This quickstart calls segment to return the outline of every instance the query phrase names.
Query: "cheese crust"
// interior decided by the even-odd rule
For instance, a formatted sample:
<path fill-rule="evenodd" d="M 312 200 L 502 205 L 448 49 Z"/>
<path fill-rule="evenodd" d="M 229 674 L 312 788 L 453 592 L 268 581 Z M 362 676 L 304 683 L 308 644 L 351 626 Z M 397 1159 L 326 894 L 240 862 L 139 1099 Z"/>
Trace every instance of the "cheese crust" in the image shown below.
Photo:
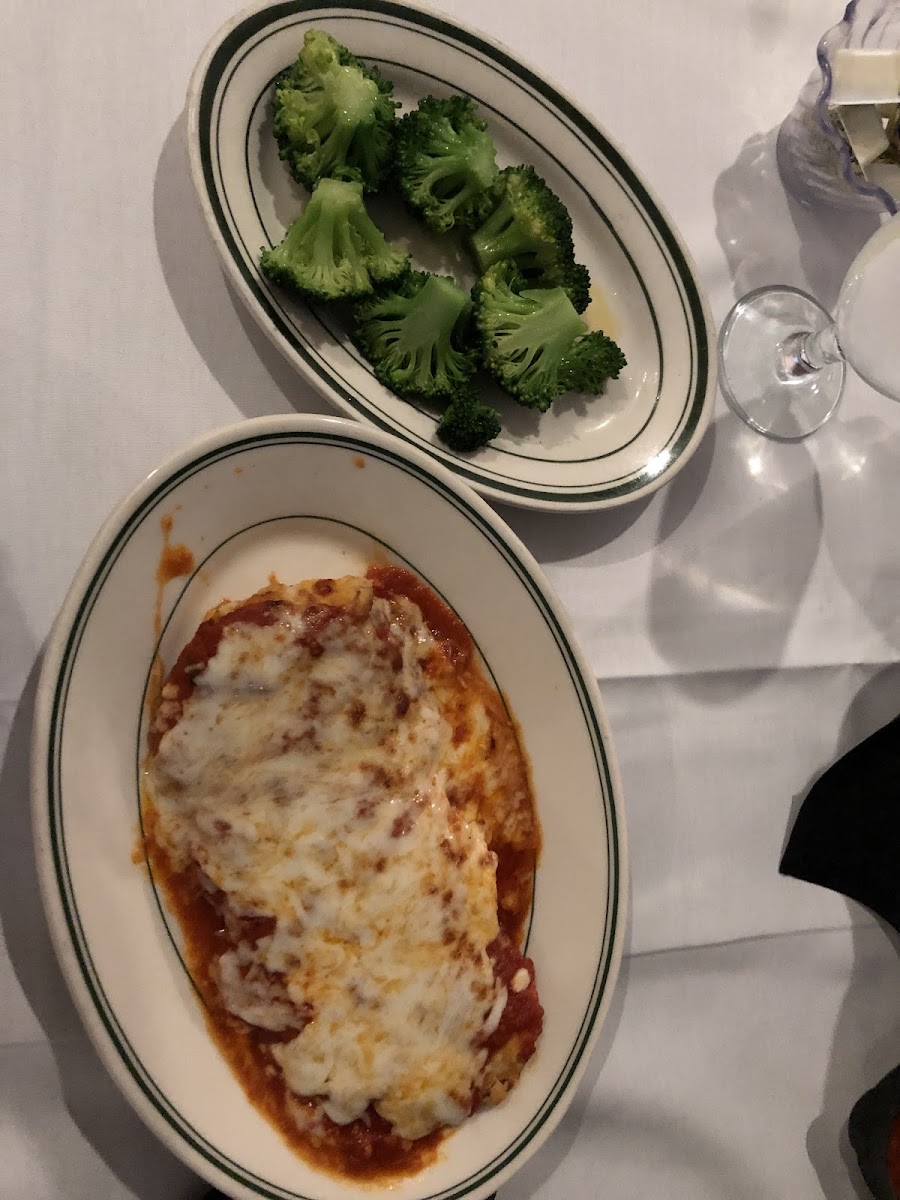
<path fill-rule="evenodd" d="M 500 1101 L 533 1051 L 542 1024 L 532 964 L 514 948 L 528 902 L 539 833 L 524 757 L 499 695 L 485 682 L 466 631 L 416 578 L 375 569 L 369 576 L 273 585 L 246 601 L 225 603 L 209 614 L 164 684 L 151 731 L 144 800 L 154 848 L 172 888 L 193 889 L 221 918 L 221 948 L 193 947 L 217 1009 L 262 1047 L 266 1070 L 282 1090 L 301 1142 L 341 1146 L 343 1132 L 375 1129 L 391 1140 L 391 1170 L 403 1170 L 402 1149 L 461 1123 L 479 1104 Z"/>

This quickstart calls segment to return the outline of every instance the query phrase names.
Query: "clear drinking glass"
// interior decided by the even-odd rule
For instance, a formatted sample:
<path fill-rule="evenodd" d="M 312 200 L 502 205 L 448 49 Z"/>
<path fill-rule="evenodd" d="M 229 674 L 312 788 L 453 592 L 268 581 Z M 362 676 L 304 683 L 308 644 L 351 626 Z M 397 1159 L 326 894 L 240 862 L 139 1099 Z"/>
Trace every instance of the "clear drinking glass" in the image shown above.
<path fill-rule="evenodd" d="M 879 393 L 900 401 L 900 218 L 899 214 L 886 221 L 861 250 L 845 276 L 833 317 L 810 295 L 789 286 L 762 287 L 746 294 L 732 309 L 719 332 L 720 385 L 731 409 L 756 431 L 780 441 L 798 441 L 815 431 L 831 416 L 841 398 L 848 364 Z"/>

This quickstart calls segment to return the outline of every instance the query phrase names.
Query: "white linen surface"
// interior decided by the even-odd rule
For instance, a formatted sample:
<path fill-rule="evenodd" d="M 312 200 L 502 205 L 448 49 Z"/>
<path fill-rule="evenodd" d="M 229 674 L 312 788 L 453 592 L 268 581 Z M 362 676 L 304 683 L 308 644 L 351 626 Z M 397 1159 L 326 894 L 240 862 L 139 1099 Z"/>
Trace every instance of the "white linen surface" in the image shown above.
<path fill-rule="evenodd" d="M 840 1133 L 854 1099 L 900 1059 L 897 953 L 881 926 L 837 895 L 777 876 L 779 855 L 795 804 L 825 765 L 900 710 L 900 545 L 900 409 L 852 378 L 835 421 L 805 445 L 779 447 L 748 432 L 720 403 L 711 430 L 687 469 L 655 497 L 605 514 L 557 517 L 500 509 L 551 575 L 600 680 L 622 770 L 634 872 L 630 953 L 610 1023 L 569 1116 L 533 1162 L 501 1191 L 501 1200 L 613 1198 L 865 1197 Z M 0 746 L 7 745 L 0 802 L 0 1195 L 3 1200 L 192 1200 L 205 1190 L 142 1127 L 102 1071 L 60 981 L 39 909 L 27 820 L 27 750 L 39 650 L 87 544 L 113 504 L 165 455 L 190 436 L 253 414 L 329 410 L 263 339 L 227 288 L 193 198 L 183 146 L 185 84 L 203 44 L 233 9 L 227 0 L 20 2 L 7 5 L 0 91 L 6 169 L 0 183 L 0 335 L 2 339 L 0 477 Z M 774 167 L 773 134 L 811 69 L 816 39 L 842 10 L 819 0 L 685 0 L 680 4 L 445 0 L 440 9 L 501 40 L 572 94 L 623 146 L 666 205 L 693 253 L 718 323 L 738 293 L 763 282 L 793 282 L 833 304 L 842 276 L 872 221 L 810 213 L 785 198 Z"/>

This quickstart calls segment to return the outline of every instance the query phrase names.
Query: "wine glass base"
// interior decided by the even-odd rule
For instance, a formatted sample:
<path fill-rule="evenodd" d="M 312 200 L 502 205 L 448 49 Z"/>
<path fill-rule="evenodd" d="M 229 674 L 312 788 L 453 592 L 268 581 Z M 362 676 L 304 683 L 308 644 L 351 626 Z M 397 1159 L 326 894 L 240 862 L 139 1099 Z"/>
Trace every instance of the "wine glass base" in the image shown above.
<path fill-rule="evenodd" d="M 733 307 L 720 331 L 718 347 L 720 385 L 729 407 L 746 423 L 765 436 L 784 442 L 800 441 L 821 427 L 835 410 L 842 394 L 847 370 L 842 360 L 802 374 L 789 376 L 784 369 L 784 343 L 793 333 L 817 333 L 832 325 L 831 315 L 808 294 L 787 285 L 761 288 L 747 294 Z"/>

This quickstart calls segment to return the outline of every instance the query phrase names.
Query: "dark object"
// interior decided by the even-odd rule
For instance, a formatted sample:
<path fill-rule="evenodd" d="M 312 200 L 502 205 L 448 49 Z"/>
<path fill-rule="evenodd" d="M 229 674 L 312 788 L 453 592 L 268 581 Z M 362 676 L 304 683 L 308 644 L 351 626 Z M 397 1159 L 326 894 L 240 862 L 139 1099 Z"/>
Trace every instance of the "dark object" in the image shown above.
<path fill-rule="evenodd" d="M 861 1173 L 876 1200 L 898 1200 L 900 1196 L 900 1065 L 858 1100 L 851 1112 L 848 1125 L 849 1139 L 858 1160 Z"/>
<path fill-rule="evenodd" d="M 812 787 L 798 813 L 780 865 L 780 873 L 829 888 L 862 903 L 900 932 L 900 731 L 900 716 L 847 753 L 824 773 Z"/>

